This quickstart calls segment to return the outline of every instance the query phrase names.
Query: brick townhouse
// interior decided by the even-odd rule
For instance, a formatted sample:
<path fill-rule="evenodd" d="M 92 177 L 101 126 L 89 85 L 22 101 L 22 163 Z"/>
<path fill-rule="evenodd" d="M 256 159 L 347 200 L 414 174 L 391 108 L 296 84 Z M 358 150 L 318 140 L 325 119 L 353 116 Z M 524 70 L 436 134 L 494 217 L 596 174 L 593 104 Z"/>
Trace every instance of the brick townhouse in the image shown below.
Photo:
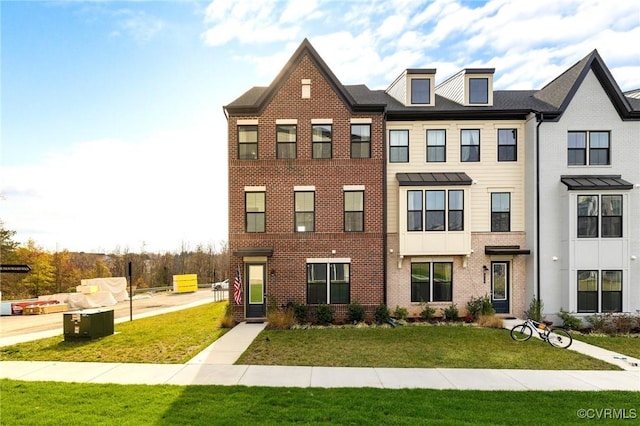
<path fill-rule="evenodd" d="M 242 287 L 242 298 L 234 303 L 236 320 L 260 320 L 265 318 L 267 305 L 306 304 L 312 308 L 324 304 L 331 305 L 337 317 L 345 317 L 347 304 L 358 302 L 372 312 L 374 306 L 384 301 L 384 156 L 383 131 L 384 93 L 369 90 L 365 85 L 343 86 L 308 41 L 304 40 L 282 70 L 268 87 L 254 87 L 223 108 L 228 118 L 229 224 L 230 276 L 238 276 Z"/>

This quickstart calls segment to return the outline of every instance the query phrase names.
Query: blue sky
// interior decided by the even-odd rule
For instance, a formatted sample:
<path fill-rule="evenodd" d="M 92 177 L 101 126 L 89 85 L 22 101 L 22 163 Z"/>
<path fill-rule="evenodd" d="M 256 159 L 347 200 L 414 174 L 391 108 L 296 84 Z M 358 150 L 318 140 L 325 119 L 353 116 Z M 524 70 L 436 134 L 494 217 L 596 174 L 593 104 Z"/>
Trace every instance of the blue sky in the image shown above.
<path fill-rule="evenodd" d="M 218 245 L 227 238 L 226 122 L 222 108 L 252 86 L 270 84 L 303 39 L 307 37 L 343 84 L 365 84 L 373 89 L 384 89 L 406 68 L 436 68 L 440 82 L 464 67 L 496 67 L 494 89 L 538 89 L 596 48 L 623 90 L 640 89 L 640 4 L 635 0 L 540 0 L 533 2 L 513 0 L 467 1 L 372 0 L 334 1 L 306 0 L 215 0 L 170 2 L 160 1 L 22 1 L 1 3 L 1 85 L 0 218 L 20 243 L 31 239 L 46 250 L 99 251 L 179 251 L 182 246 Z"/>

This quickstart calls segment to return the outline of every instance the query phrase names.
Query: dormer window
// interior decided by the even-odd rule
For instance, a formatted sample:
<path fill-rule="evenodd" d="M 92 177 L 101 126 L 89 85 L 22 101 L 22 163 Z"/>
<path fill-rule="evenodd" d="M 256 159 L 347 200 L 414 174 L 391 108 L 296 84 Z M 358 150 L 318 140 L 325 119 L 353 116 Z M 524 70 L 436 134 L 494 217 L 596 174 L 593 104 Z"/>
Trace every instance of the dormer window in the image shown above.
<path fill-rule="evenodd" d="M 469 78 L 469 104 L 488 104 L 489 95 L 488 94 L 488 78 Z"/>
<path fill-rule="evenodd" d="M 435 69 L 406 69 L 390 86 L 385 92 L 406 106 L 435 106 Z"/>
<path fill-rule="evenodd" d="M 430 95 L 431 91 L 431 79 L 427 78 L 412 78 L 411 81 L 411 104 L 431 104 L 431 99 Z"/>
<path fill-rule="evenodd" d="M 464 69 L 464 85 L 465 87 L 464 104 L 470 106 L 493 106 L 493 79 L 494 69 L 490 68 L 473 68 L 473 69 Z"/>

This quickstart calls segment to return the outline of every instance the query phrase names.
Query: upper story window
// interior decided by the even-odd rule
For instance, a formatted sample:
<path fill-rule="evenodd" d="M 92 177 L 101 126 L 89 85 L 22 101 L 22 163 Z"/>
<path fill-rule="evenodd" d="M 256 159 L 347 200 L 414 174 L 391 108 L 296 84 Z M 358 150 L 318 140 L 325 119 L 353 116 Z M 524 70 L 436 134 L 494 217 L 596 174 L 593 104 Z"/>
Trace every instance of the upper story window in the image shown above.
<path fill-rule="evenodd" d="M 426 162 L 446 162 L 446 131 L 438 129 L 430 129 L 426 131 Z"/>
<path fill-rule="evenodd" d="M 312 157 L 315 159 L 330 159 L 332 156 L 332 124 L 314 124 L 312 127 Z"/>
<path fill-rule="evenodd" d="M 448 190 L 448 224 L 447 229 L 450 231 L 462 231 L 464 228 L 464 194 L 462 190 Z"/>
<path fill-rule="evenodd" d="M 246 232 L 251 233 L 256 233 L 265 232 L 265 205 L 265 192 L 245 192 L 245 222 Z"/>
<path fill-rule="evenodd" d="M 589 165 L 610 165 L 610 133 L 607 131 L 570 131 L 568 134 L 568 166 L 576 165 L 580 166 Z"/>
<path fill-rule="evenodd" d="M 345 232 L 360 232 L 364 231 L 364 191 L 344 191 L 344 228 Z"/>
<path fill-rule="evenodd" d="M 485 105 L 489 103 L 489 78 L 469 78 L 469 104 L 483 104 Z"/>
<path fill-rule="evenodd" d="M 411 104 L 431 104 L 431 79 L 425 78 L 414 78 L 410 80 L 411 82 Z"/>
<path fill-rule="evenodd" d="M 480 162 L 480 129 L 461 129 L 461 162 Z"/>
<path fill-rule="evenodd" d="M 282 159 L 296 159 L 297 131 L 297 125 L 276 125 L 277 139 L 277 158 Z"/>
<path fill-rule="evenodd" d="M 351 158 L 370 158 L 371 154 L 370 150 L 371 140 L 371 124 L 351 124 Z"/>
<path fill-rule="evenodd" d="M 407 193 L 407 231 L 420 231 L 424 230 L 429 231 L 464 231 L 464 190 L 428 190 L 424 191 L 420 190 L 409 190 Z"/>
<path fill-rule="evenodd" d="M 390 130 L 389 139 L 389 159 L 391 163 L 396 163 L 409 162 L 409 130 Z"/>
<path fill-rule="evenodd" d="M 423 231 L 423 190 L 409 190 L 407 193 L 407 231 Z"/>
<path fill-rule="evenodd" d="M 510 232 L 510 193 L 491 193 L 491 232 Z"/>
<path fill-rule="evenodd" d="M 295 221 L 295 232 L 311 232 L 315 231 L 315 191 L 296 191 L 294 195 Z"/>
<path fill-rule="evenodd" d="M 517 161 L 517 129 L 498 129 L 498 161 Z"/>
<path fill-rule="evenodd" d="M 577 234 L 578 238 L 598 238 L 599 236 L 603 238 L 621 238 L 623 235 L 623 216 L 622 195 L 577 195 Z"/>
<path fill-rule="evenodd" d="M 238 159 L 258 159 L 258 125 L 239 125 L 237 129 L 238 131 Z"/>

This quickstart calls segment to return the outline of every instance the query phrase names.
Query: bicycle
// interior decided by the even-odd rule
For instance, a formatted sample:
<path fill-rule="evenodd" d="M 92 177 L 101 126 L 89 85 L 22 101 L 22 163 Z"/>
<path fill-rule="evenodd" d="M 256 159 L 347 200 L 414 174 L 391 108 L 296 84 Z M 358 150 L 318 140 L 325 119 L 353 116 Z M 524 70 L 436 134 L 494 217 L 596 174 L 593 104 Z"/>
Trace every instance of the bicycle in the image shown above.
<path fill-rule="evenodd" d="M 548 321 L 538 322 L 528 318 L 524 323 L 516 325 L 511 329 L 510 334 L 512 339 L 518 341 L 527 341 L 532 337 L 534 330 L 538 333 L 538 335 L 542 340 L 547 342 L 552 346 L 566 349 L 571 345 L 573 340 L 571 334 L 565 329 L 558 327 L 551 328 L 552 322 Z"/>

